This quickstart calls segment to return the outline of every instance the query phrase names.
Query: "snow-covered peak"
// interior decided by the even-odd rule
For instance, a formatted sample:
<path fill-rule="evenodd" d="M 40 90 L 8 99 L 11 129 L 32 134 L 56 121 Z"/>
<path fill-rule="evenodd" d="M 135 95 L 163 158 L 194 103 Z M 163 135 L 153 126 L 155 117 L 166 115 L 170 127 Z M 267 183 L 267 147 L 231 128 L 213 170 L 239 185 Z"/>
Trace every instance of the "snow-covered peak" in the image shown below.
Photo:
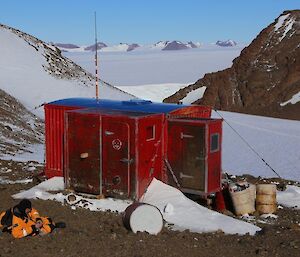
<path fill-rule="evenodd" d="M 188 49 L 189 47 L 185 44 L 180 41 L 171 41 L 173 42 L 169 42 L 162 50 L 179 50 Z"/>
<path fill-rule="evenodd" d="M 237 44 L 234 40 L 230 40 L 222 41 L 218 40 L 216 43 L 216 45 L 224 47 L 236 46 Z"/>
<path fill-rule="evenodd" d="M 86 51 L 96 51 L 96 44 L 95 44 L 88 46 L 83 49 Z M 98 42 L 97 45 L 97 50 L 99 50 L 106 47 L 108 46 L 106 44 L 102 42 Z"/>
<path fill-rule="evenodd" d="M 199 46 L 191 41 L 190 40 L 187 44 L 187 46 L 188 46 L 192 48 L 199 48 L 197 47 Z"/>
<path fill-rule="evenodd" d="M 152 48 L 157 49 L 162 49 L 167 46 L 168 43 L 170 43 L 170 41 L 159 41 L 153 45 Z"/>
<path fill-rule="evenodd" d="M 118 45 L 110 46 L 106 47 L 101 50 L 104 52 L 125 52 L 134 50 L 134 49 L 139 47 L 139 45 L 135 43 L 130 44 L 126 43 L 119 43 Z"/>

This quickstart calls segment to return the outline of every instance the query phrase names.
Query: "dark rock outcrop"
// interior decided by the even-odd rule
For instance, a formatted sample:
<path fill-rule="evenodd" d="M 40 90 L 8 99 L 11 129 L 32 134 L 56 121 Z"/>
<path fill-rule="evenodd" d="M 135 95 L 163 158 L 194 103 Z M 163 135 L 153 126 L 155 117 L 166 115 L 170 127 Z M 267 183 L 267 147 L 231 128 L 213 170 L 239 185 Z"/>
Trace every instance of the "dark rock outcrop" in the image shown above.
<path fill-rule="evenodd" d="M 128 47 L 127 52 L 131 51 L 141 46 L 137 45 L 139 44 L 134 43 L 132 45 L 131 43 Z"/>

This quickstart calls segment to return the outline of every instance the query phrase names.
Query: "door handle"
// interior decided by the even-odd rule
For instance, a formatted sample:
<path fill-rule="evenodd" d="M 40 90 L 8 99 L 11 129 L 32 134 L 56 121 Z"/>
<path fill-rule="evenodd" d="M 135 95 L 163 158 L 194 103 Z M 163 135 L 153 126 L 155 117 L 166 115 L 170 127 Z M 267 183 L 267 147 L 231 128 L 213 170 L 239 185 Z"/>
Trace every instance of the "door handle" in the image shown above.
<path fill-rule="evenodd" d="M 104 135 L 114 135 L 114 132 L 108 131 L 103 132 L 106 134 Z"/>
<path fill-rule="evenodd" d="M 180 134 L 181 138 L 181 139 L 186 138 L 194 138 L 194 136 L 193 135 L 185 134 L 181 132 L 181 136 Z"/>
<path fill-rule="evenodd" d="M 187 178 L 191 179 L 195 177 L 194 176 L 188 175 L 181 172 L 180 173 L 180 178 Z"/>
<path fill-rule="evenodd" d="M 129 164 L 133 163 L 135 161 L 131 158 L 132 159 L 123 158 L 119 160 L 121 161 L 120 162 L 126 163 Z"/>

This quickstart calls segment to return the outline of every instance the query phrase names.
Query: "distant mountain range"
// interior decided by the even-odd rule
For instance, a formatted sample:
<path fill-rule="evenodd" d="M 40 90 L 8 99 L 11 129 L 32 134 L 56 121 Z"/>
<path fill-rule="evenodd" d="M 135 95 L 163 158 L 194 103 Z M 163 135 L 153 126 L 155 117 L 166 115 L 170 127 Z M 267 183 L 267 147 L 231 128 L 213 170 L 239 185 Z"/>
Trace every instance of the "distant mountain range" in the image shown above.
<path fill-rule="evenodd" d="M 190 41 L 186 43 L 178 40 L 171 41 L 159 41 L 154 44 L 150 45 L 140 45 L 136 43 L 130 43 L 132 44 L 124 43 L 120 43 L 117 45 L 110 46 L 102 42 L 97 42 L 97 50 L 105 52 L 127 52 L 140 49 L 141 50 L 160 50 L 164 51 L 173 50 L 181 50 L 201 47 L 203 45 L 200 43 L 194 43 Z M 74 52 L 95 51 L 96 49 L 96 43 L 88 46 L 79 46 L 74 44 L 68 43 L 51 43 L 52 45 L 58 47 L 61 51 L 66 52 Z M 222 41 L 218 40 L 214 45 L 225 47 L 232 47 L 237 45 L 236 41 L 230 40 Z"/>

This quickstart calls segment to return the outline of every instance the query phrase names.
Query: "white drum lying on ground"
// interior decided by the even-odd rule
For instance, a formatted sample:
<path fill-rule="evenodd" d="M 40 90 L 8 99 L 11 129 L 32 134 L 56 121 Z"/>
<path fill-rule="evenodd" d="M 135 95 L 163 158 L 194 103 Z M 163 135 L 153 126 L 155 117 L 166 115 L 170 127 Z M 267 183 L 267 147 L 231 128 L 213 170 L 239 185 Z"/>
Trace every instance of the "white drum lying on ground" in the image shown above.
<path fill-rule="evenodd" d="M 134 203 L 127 207 L 124 213 L 123 217 L 123 221 L 126 228 L 133 231 L 134 233 L 141 232 L 149 232 L 147 233 L 152 234 L 156 235 L 162 230 L 163 226 L 163 218 L 161 213 L 158 208 L 152 205 L 144 203 L 142 203 L 136 202 L 138 203 Z"/>

